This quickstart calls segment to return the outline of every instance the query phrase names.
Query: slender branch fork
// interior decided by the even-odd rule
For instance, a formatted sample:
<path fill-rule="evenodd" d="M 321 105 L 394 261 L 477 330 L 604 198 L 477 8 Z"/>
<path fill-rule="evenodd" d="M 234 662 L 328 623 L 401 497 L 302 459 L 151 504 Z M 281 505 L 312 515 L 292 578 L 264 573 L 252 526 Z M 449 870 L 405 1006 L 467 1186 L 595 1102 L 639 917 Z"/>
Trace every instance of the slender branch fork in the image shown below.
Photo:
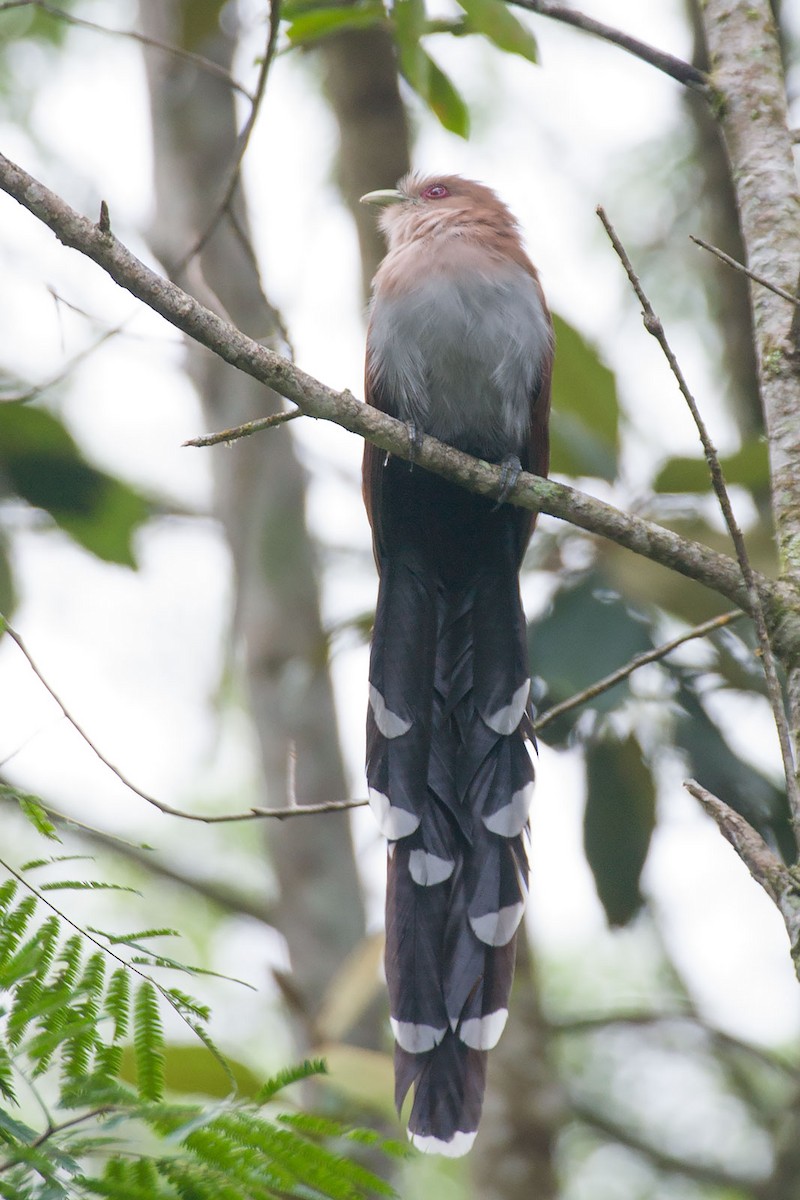
<path fill-rule="evenodd" d="M 507 0 L 512 4 L 531 12 L 572 26 L 617 46 L 687 86 L 704 91 L 708 82 L 706 74 L 697 67 L 674 56 L 651 46 L 624 32 L 566 6 L 547 0 Z"/>
<path fill-rule="evenodd" d="M 602 207 L 598 207 L 597 213 L 625 270 L 642 307 L 645 328 L 658 341 L 696 425 L 708 465 L 713 487 L 732 540 L 750 600 L 750 610 L 757 633 L 769 698 L 779 739 L 790 811 L 795 832 L 800 835 L 800 787 L 797 779 L 790 728 L 761 600 L 742 532 L 735 517 L 717 453 L 696 402 L 667 339 L 662 323 L 655 313 L 620 239 Z"/>

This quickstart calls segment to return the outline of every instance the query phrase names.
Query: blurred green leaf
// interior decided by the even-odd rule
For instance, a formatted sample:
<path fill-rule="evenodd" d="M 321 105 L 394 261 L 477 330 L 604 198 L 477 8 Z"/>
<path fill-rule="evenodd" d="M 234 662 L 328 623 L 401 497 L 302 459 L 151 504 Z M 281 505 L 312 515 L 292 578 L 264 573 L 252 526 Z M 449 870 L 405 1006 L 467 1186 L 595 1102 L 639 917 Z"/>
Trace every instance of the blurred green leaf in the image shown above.
<path fill-rule="evenodd" d="M 253 1098 L 259 1090 L 260 1081 L 247 1065 L 226 1055 L 225 1060 L 230 1070 L 229 1075 L 213 1055 L 209 1053 L 205 1046 L 191 1043 L 179 1043 L 166 1042 L 164 1046 L 164 1078 L 166 1089 L 177 1094 L 224 1098 L 231 1093 L 231 1074 L 235 1080 L 238 1094 L 241 1098 Z M 120 1079 L 133 1083 L 136 1079 L 136 1059 L 133 1045 L 126 1045 L 123 1051 L 120 1068 Z"/>
<path fill-rule="evenodd" d="M 767 444 L 762 438 L 744 444 L 737 452 L 720 460 L 726 482 L 743 486 L 753 492 L 766 492 L 769 487 L 769 470 Z M 691 457 L 676 457 L 667 461 L 661 469 L 653 485 L 655 491 L 665 493 L 704 493 L 712 490 L 708 466 L 704 458 Z"/>
<path fill-rule="evenodd" d="M 552 469 L 558 473 L 576 476 L 587 475 L 613 480 L 618 470 L 619 428 L 619 405 L 614 374 L 602 361 L 598 351 L 572 326 L 554 314 L 556 346 L 552 396 L 553 414 L 551 422 Z"/>
<path fill-rule="evenodd" d="M 446 75 L 420 44 L 420 38 L 425 31 L 426 17 L 424 4 L 419 0 L 397 0 L 392 10 L 392 15 L 402 75 L 447 130 L 466 138 L 469 131 L 469 115 L 465 101 Z"/>
<path fill-rule="evenodd" d="M 583 576 L 577 584 L 559 589 L 543 618 L 529 624 L 529 654 L 532 673 L 543 678 L 547 687 L 545 704 L 550 705 L 566 700 L 624 664 L 635 655 L 651 648 L 654 644 L 650 622 L 644 615 L 625 604 L 617 594 L 607 589 L 604 574 L 595 571 Z M 542 737 L 550 744 L 557 745 L 566 741 L 577 717 L 584 709 L 577 709 L 547 726 Z M 627 682 L 617 685 L 590 701 L 589 706 L 597 712 L 607 712 L 615 708 L 627 694 Z"/>
<path fill-rule="evenodd" d="M 516 18 L 501 0 L 458 0 L 460 6 L 468 15 L 468 30 L 483 35 L 502 51 L 520 55 L 535 64 L 538 60 L 538 49 L 536 40 L 533 34 L 521 21 Z"/>
<path fill-rule="evenodd" d="M 16 799 L 22 813 L 38 832 L 46 838 L 57 842 L 61 841 L 55 826 L 45 810 L 35 797 L 16 793 Z"/>
<path fill-rule="evenodd" d="M 291 43 L 296 46 L 311 43 L 322 37 L 347 30 L 368 28 L 385 22 L 386 16 L 383 6 L 378 0 L 367 0 L 367 3 L 352 5 L 335 5 L 317 8 L 300 13 L 289 24 L 286 32 Z"/>
<path fill-rule="evenodd" d="M 655 823 L 656 791 L 652 775 L 635 737 L 630 736 L 622 741 L 604 739 L 590 743 L 586 748 L 587 796 L 584 820 L 584 848 L 601 903 L 611 926 L 624 925 L 632 919 L 643 903 L 639 883 Z"/>
<path fill-rule="evenodd" d="M 33 506 L 46 510 L 63 530 L 85 548 L 103 560 L 135 566 L 132 540 L 134 532 L 149 516 L 149 503 L 130 486 L 91 465 L 83 458 L 75 441 L 59 419 L 45 410 L 22 404 L 0 405 L 0 485 L 4 494 L 15 494 Z"/>

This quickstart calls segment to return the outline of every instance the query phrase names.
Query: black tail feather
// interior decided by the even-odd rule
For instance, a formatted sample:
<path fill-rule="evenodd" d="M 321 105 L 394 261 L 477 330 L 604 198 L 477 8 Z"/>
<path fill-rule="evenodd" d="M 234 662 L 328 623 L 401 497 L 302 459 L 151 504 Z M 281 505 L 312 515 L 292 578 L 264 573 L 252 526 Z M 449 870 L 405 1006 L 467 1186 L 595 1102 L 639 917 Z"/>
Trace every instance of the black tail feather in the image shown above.
<path fill-rule="evenodd" d="M 383 565 L 371 660 L 367 768 L 371 800 L 389 840 L 386 967 L 394 1035 L 397 1108 L 414 1085 L 409 1134 L 421 1149 L 461 1155 L 471 1146 L 479 1120 L 485 1083 L 486 1051 L 496 1043 L 505 1022 L 514 967 L 515 941 L 527 891 L 526 826 L 534 770 L 525 740 L 529 728 L 527 646 L 517 576 L 519 551 L 517 515 L 418 471 L 410 493 L 408 468 L 390 463 L 383 485 L 385 498 L 393 476 L 409 505 L 394 503 L 383 531 L 393 550 Z M 421 493 L 429 500 L 424 530 L 415 523 Z"/>

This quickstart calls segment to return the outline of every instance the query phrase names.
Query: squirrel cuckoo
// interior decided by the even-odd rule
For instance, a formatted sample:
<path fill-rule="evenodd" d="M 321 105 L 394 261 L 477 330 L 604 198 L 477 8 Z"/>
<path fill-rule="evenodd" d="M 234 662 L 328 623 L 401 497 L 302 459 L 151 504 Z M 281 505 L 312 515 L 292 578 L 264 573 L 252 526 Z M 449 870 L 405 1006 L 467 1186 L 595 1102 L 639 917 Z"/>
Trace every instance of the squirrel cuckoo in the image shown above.
<path fill-rule="evenodd" d="M 487 1053 L 497 1042 L 505 1024 L 514 966 L 516 933 L 524 911 L 528 872 L 525 842 L 534 772 L 526 741 L 533 740 L 525 624 L 517 577 L 536 515 L 503 502 L 480 497 L 366 443 L 362 481 L 380 582 L 371 650 L 366 764 L 371 806 L 388 841 L 385 960 L 395 1052 L 397 1110 L 414 1084 L 408 1134 L 420 1150 L 458 1156 L 473 1144 L 482 1106 Z M 370 404 L 408 423 L 412 443 L 421 431 L 489 462 L 503 463 L 512 482 L 521 467 L 544 476 L 549 466 L 548 425 L 553 344 L 552 324 L 536 271 L 523 250 L 518 225 L 490 188 L 456 176 L 422 177 L 412 173 L 393 190 L 372 192 L 361 201 L 379 206 L 389 249 L 373 281 L 366 356 L 366 398 Z"/>

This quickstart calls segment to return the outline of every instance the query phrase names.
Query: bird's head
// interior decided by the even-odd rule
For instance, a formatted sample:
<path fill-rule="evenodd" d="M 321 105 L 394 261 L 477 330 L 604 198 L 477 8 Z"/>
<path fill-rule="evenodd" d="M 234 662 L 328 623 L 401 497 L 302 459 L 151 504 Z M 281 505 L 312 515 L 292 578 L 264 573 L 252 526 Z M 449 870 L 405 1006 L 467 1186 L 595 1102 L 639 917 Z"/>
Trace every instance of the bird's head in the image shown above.
<path fill-rule="evenodd" d="M 413 172 L 400 180 L 396 188 L 370 192 L 361 198 L 361 202 L 381 208 L 380 225 L 388 240 L 390 249 L 396 249 L 409 242 L 450 231 L 467 233 L 473 228 L 490 227 L 497 231 L 516 233 L 517 225 L 511 213 L 491 189 L 480 183 L 455 175 L 427 176 Z"/>

